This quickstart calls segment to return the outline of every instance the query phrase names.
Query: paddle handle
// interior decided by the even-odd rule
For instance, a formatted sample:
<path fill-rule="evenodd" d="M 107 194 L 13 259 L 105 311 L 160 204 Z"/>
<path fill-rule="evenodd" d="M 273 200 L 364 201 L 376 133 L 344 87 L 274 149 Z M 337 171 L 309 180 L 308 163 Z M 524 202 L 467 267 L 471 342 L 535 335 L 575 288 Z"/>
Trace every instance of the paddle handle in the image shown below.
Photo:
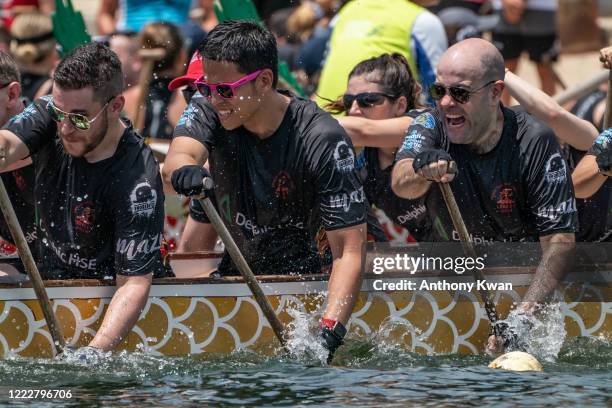
<path fill-rule="evenodd" d="M 438 183 L 448 210 L 450 214 L 455 230 L 458 232 L 463 249 L 467 256 L 475 259 L 477 255 L 473 245 L 472 239 L 463 220 L 450 185 L 447 183 Z M 497 336 L 501 335 L 499 328 L 495 323 L 499 320 L 495 305 L 493 302 L 490 294 L 486 288 L 481 288 L 479 291 L 484 303 L 486 313 L 490 321 Z M 480 270 L 473 268 L 473 275 L 476 280 L 484 280 L 484 276 Z"/>
<path fill-rule="evenodd" d="M 283 336 L 284 328 L 274 311 L 252 271 L 219 215 L 209 198 L 200 198 L 199 200 L 207 216 L 218 234 L 221 238 L 234 263 L 250 289 L 268 322 L 283 347 L 288 351 L 286 340 Z M 205 188 L 212 188 L 212 180 L 209 178 L 205 178 L 203 182 Z"/>
<path fill-rule="evenodd" d="M 612 127 L 612 68 L 609 72 L 607 97 L 605 113 L 604 118 L 604 130 Z"/>
<path fill-rule="evenodd" d="M 159 60 L 163 59 L 166 53 L 164 49 L 157 48 L 153 49 L 141 49 L 138 54 L 142 61 L 142 67 L 139 78 L 139 85 L 140 87 L 137 100 L 137 105 L 133 123 L 134 127 L 140 132 L 142 132 L 144 128 L 144 116 L 146 108 L 145 104 L 145 100 L 148 94 L 151 80 L 153 75 L 154 65 Z"/>
<path fill-rule="evenodd" d="M 17 248 L 22 261 L 28 274 L 36 295 L 40 303 L 43 313 L 45 319 L 54 343 L 55 348 L 58 354 L 62 352 L 66 345 L 65 340 L 58 322 L 53 310 L 41 277 L 28 245 L 25 237 L 21 228 L 2 179 L 0 177 L 0 208 L 5 217 L 8 226 Z"/>

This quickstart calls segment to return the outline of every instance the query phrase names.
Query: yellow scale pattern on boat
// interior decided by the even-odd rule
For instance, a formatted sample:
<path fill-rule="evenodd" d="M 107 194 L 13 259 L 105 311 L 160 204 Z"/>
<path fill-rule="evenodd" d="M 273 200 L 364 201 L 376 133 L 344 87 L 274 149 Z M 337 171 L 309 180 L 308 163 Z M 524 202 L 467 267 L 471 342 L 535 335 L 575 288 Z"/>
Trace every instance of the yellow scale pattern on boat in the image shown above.
<path fill-rule="evenodd" d="M 149 300 L 138 323 L 119 348 L 166 355 L 181 355 L 211 352 L 226 353 L 236 349 L 245 348 L 266 352 L 279 345 L 254 300 L 249 297 L 156 297 Z M 374 336 L 412 351 L 427 353 L 453 353 L 478 354 L 483 350 L 489 328 L 485 313 L 474 294 L 459 295 L 444 291 L 426 292 L 361 292 L 349 325 L 350 337 Z M 4 356 L 50 357 L 53 353 L 51 340 L 37 300 L 21 301 L 0 301 L 0 353 Z M 93 337 L 103 318 L 109 299 L 55 299 L 53 304 L 68 343 L 73 346 L 86 345 Z M 561 303 L 568 336 L 601 336 L 612 339 L 612 302 Z M 315 294 L 270 296 L 271 303 L 282 321 L 287 324 L 292 319 L 289 309 L 312 314 L 320 308 L 324 297 Z M 523 287 L 517 292 L 498 292 L 495 300 L 501 315 L 505 317 L 513 302 L 519 300 Z"/>

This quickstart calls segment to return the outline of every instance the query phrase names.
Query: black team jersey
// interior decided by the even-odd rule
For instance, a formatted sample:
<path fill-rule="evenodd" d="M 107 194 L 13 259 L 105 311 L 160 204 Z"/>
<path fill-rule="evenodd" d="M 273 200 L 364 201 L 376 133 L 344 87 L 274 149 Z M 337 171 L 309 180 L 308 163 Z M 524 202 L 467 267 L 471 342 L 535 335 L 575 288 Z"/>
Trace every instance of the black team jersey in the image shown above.
<path fill-rule="evenodd" d="M 173 137 L 186 136 L 199 141 L 208 149 L 210 169 L 215 182 L 215 199 L 221 216 L 255 274 L 317 273 L 321 272 L 321 261 L 315 243 L 315 236 L 321 225 L 328 231 L 365 223 L 366 213 L 365 194 L 355 168 L 355 154 L 350 139 L 336 121 L 312 102 L 292 96 L 282 122 L 274 134 L 262 140 L 243 127 L 228 131 L 221 126 L 216 114 L 204 98 L 194 98 L 179 120 Z M 223 274 L 236 274 L 235 269 L 226 258 L 218 269 Z"/>
<path fill-rule="evenodd" d="M 458 172 L 451 184 L 452 189 L 468 230 L 476 243 L 495 241 L 537 241 L 538 237 L 556 233 L 574 233 L 577 227 L 577 213 L 570 173 L 552 130 L 520 109 L 502 107 L 504 118 L 502 135 L 497 145 L 488 153 L 478 154 L 465 145 L 450 143 L 437 110 L 422 113 L 409 128 L 403 144 L 398 152 L 396 159 L 413 158 L 420 152 L 430 149 L 442 149 L 448 152 L 456 163 Z M 432 185 L 426 200 L 426 206 L 432 219 L 433 227 L 429 240 L 459 240 L 458 234 L 455 230 L 438 186 Z"/>
<path fill-rule="evenodd" d="M 38 256 L 36 237 L 37 239 L 36 225 L 35 221 L 36 217 L 34 198 L 35 171 L 33 165 L 29 165 L 22 168 L 12 171 L 4 173 L 0 175 L 5 186 L 20 225 L 32 253 L 36 260 Z M 0 212 L 0 236 L 14 245 L 15 244 L 5 219 L 4 215 Z"/>
<path fill-rule="evenodd" d="M 127 276 L 147 274 L 153 272 L 158 276 L 164 275 L 159 247 L 162 237 L 164 210 L 164 197 L 158 164 L 141 137 L 130 126 L 126 128 L 113 156 L 95 163 L 88 163 L 85 158 L 75 158 L 65 152 L 61 141 L 57 135 L 57 125 L 51 118 L 47 110 L 51 97 L 47 96 L 37 100 L 20 114 L 13 118 L 5 128 L 17 135 L 28 147 L 35 167 L 36 177 L 35 193 L 41 254 L 41 272 L 46 279 L 97 278 L 119 274 Z"/>

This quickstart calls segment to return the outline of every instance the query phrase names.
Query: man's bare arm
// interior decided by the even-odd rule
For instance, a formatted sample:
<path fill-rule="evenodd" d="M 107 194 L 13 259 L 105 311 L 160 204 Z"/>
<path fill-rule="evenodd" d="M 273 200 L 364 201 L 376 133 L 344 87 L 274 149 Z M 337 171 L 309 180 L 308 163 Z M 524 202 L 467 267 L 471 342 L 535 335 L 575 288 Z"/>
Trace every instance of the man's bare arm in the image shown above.
<path fill-rule="evenodd" d="M 6 171 L 12 164 L 29 156 L 30 154 L 29 150 L 27 147 L 19 137 L 9 130 L 0 130 L 0 172 Z"/>
<path fill-rule="evenodd" d="M 346 325 L 350 317 L 361 286 L 362 258 L 363 245 L 366 238 L 366 223 L 355 226 L 327 232 L 327 236 L 329 241 L 333 257 L 333 265 L 328 287 L 327 309 L 322 317 L 334 320 Z"/>
<path fill-rule="evenodd" d="M 99 35 L 108 35 L 114 32 L 116 27 L 116 23 L 115 19 L 116 13 L 118 9 L 119 4 L 118 0 L 102 0 L 99 7 L 96 17 L 96 25 Z"/>
<path fill-rule="evenodd" d="M 132 329 L 138 320 L 142 311 L 146 304 L 152 280 L 152 274 L 138 276 L 127 276 L 117 275 L 117 290 L 113 296 L 105 315 L 104 319 L 94 338 L 89 345 L 106 351 L 115 349 L 123 340 Z"/>
<path fill-rule="evenodd" d="M 162 176 L 164 184 L 164 192 L 174 192 L 171 182 L 172 173 L 183 166 L 188 165 L 204 165 L 208 158 L 208 150 L 202 143 L 190 137 L 182 136 L 178 136 L 173 139 L 166 157 L 162 171 Z"/>
<path fill-rule="evenodd" d="M 522 301 L 521 308 L 531 311 L 537 303 L 542 303 L 554 290 L 573 266 L 573 258 L 575 246 L 575 235 L 572 233 L 556 233 L 549 235 L 540 237 L 540 241 L 542 249 L 542 257 L 532 281 Z"/>
<path fill-rule="evenodd" d="M 361 117 L 344 116 L 337 119 L 352 140 L 354 146 L 364 146 L 384 148 L 391 147 L 399 147 L 402 143 L 406 133 L 406 129 L 411 125 L 413 118 L 405 116 L 390 119 L 374 120 Z"/>
<path fill-rule="evenodd" d="M 574 115 L 563 108 L 551 97 L 542 91 L 516 75 L 509 71 L 505 75 L 504 82 L 511 95 L 516 99 L 525 110 L 539 119 L 552 128 L 558 138 L 564 142 L 579 150 L 584 151 L 588 150 L 593 144 L 599 133 L 593 124 Z"/>
<path fill-rule="evenodd" d="M 580 161 L 572 174 L 572 180 L 574 187 L 576 198 L 589 198 L 600 189 L 607 179 L 606 175 L 600 173 L 598 167 L 595 156 L 591 155 L 585 155 Z"/>
<path fill-rule="evenodd" d="M 413 168 L 413 159 L 409 158 L 400 160 L 394 165 L 392 173 L 391 186 L 393 191 L 397 196 L 408 199 L 415 199 L 423 196 L 430 189 L 432 182 L 427 180 L 418 174 L 416 174 Z"/>

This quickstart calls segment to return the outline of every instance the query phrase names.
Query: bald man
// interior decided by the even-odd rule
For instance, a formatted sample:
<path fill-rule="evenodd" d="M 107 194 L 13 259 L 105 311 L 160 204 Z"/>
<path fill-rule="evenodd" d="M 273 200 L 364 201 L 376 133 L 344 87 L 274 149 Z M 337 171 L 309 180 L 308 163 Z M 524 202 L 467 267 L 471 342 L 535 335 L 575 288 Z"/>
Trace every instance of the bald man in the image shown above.
<path fill-rule="evenodd" d="M 504 84 L 504 61 L 497 49 L 489 42 L 479 39 L 469 39 L 453 45 L 442 55 L 438 68 L 437 80 L 429 91 L 436 101 L 436 108 L 425 111 L 413 121 L 398 152 L 392 175 L 392 188 L 397 195 L 409 199 L 416 199 L 427 194 L 426 205 L 431 221 L 431 241 L 459 241 L 459 234 L 455 231 L 439 189 L 433 183 L 450 183 L 468 230 L 476 243 L 488 243 L 496 241 L 539 241 L 543 249 L 542 259 L 520 308 L 529 313 L 552 292 L 564 275 L 572 249 L 577 221 L 576 207 L 570 175 L 552 130 L 519 108 L 506 108 L 500 102 Z M 490 348 L 499 346 L 500 342 L 494 337 L 490 339 Z M 569 243 L 564 245 L 551 245 L 555 243 Z"/>

